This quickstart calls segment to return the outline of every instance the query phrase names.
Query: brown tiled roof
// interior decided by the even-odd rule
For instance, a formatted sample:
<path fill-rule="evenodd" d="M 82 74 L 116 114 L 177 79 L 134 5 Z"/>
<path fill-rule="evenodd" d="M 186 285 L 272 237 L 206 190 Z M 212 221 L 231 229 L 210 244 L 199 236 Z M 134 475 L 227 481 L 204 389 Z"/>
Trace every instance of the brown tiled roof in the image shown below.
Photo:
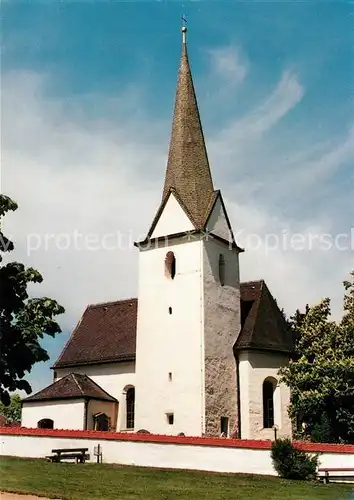
<path fill-rule="evenodd" d="M 127 361 L 135 359 L 136 345 L 137 299 L 129 299 L 120 301 L 88 306 L 59 358 L 52 368 L 71 367 L 80 365 Z M 292 336 L 282 315 L 274 299 L 270 293 L 264 281 L 241 283 L 241 331 L 235 346 L 236 350 L 247 348 L 288 352 L 293 351 Z"/>
<path fill-rule="evenodd" d="M 294 351 L 293 336 L 279 308 L 264 281 L 260 280 L 241 284 L 241 331 L 235 345 L 235 350 L 248 349 L 255 349 L 276 351 L 290 353 Z"/>
<path fill-rule="evenodd" d="M 172 128 L 163 195 L 163 200 L 168 196 L 170 189 L 174 189 L 186 208 L 191 219 L 198 228 L 204 225 L 207 212 L 214 190 L 199 112 L 188 57 L 186 43 L 183 43 L 176 93 Z"/>
<path fill-rule="evenodd" d="M 127 361 L 135 358 L 136 340 L 137 299 L 130 299 L 113 302 L 94 305 L 89 305 L 86 309 L 80 321 L 74 330 L 62 353 L 52 368 L 78 365 L 83 364 Z"/>
<path fill-rule="evenodd" d="M 116 402 L 117 400 L 105 391 L 89 377 L 85 375 L 74 373 L 70 373 L 37 393 L 22 400 L 24 402 L 30 402 L 46 400 L 72 399 L 79 398 L 86 398 L 102 400 Z"/>

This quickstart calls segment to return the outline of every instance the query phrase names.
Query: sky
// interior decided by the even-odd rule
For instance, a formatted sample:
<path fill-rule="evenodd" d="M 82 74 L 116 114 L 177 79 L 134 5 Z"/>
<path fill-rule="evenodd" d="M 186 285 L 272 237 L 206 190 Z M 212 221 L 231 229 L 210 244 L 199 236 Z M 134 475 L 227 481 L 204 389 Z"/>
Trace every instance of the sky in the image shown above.
<path fill-rule="evenodd" d="M 288 314 L 330 296 L 335 320 L 341 317 L 343 291 L 342 283 L 354 266 L 354 126 L 353 99 L 354 77 L 353 39 L 354 3 L 339 1 L 162 1 L 4 1 L 2 5 L 1 110 L 2 171 L 0 191 L 18 202 L 18 210 L 5 216 L 4 229 L 16 244 L 10 257 L 42 271 L 44 283 L 30 287 L 30 296 L 50 296 L 64 306 L 66 313 L 57 318 L 63 332 L 54 339 L 45 339 L 43 344 L 50 354 L 50 362 L 37 364 L 28 377 L 35 392 L 52 381 L 51 367 L 88 304 L 137 296 L 138 251 L 132 244 L 145 236 L 161 199 L 167 156 L 181 46 L 181 15 L 187 16 L 188 50 L 215 188 L 221 189 L 238 244 L 246 250 L 240 257 L 241 281 L 264 279 L 281 308 Z"/>

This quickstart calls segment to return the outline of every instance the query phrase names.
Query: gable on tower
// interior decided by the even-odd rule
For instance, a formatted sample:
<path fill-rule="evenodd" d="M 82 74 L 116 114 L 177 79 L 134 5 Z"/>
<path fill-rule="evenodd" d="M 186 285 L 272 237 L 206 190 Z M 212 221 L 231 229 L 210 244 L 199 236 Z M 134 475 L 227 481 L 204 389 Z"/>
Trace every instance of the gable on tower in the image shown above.
<path fill-rule="evenodd" d="M 176 191 L 172 188 L 171 188 L 161 204 L 148 233 L 148 237 L 156 238 L 172 234 L 178 234 L 183 232 L 192 231 L 196 229 L 195 225 L 189 214 L 187 209 L 180 200 Z"/>
<path fill-rule="evenodd" d="M 210 211 L 206 220 L 205 225 L 205 230 L 210 233 L 232 244 L 236 244 L 230 221 L 229 220 L 223 200 L 220 190 L 214 191 L 214 196 Z"/>

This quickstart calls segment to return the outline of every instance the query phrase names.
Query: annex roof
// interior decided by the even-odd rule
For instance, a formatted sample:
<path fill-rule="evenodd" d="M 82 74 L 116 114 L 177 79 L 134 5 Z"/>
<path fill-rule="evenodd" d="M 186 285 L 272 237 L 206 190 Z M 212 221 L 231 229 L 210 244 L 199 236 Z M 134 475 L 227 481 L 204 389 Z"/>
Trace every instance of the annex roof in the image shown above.
<path fill-rule="evenodd" d="M 24 402 L 32 402 L 50 400 L 73 399 L 79 399 L 83 398 L 103 400 L 106 401 L 117 402 L 116 399 L 105 391 L 96 383 L 92 379 L 86 375 L 75 373 L 70 373 L 38 392 L 22 400 Z"/>

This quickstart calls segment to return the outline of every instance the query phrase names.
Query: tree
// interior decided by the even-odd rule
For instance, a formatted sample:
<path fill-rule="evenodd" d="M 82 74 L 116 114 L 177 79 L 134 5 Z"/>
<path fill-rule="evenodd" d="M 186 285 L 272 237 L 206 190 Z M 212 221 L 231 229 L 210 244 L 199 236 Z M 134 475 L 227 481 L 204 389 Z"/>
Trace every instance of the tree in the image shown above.
<path fill-rule="evenodd" d="M 289 414 L 291 418 L 299 420 L 303 425 L 302 435 L 316 441 L 348 442 L 354 444 L 354 270 L 350 275 L 350 280 L 344 282 L 344 315 L 340 322 L 330 321 L 330 299 L 326 298 L 317 305 L 308 309 L 305 315 L 301 319 L 298 328 L 299 334 L 297 346 L 298 359 L 280 370 L 281 379 L 291 388 L 291 403 L 289 409 Z"/>
<path fill-rule="evenodd" d="M 11 262 L 0 266 L 0 399 L 7 407 L 10 403 L 10 393 L 19 390 L 24 390 L 28 395 L 32 390 L 30 384 L 24 378 L 31 370 L 35 363 L 50 360 L 47 351 L 40 345 L 40 341 L 46 335 L 54 336 L 62 331 L 54 317 L 65 312 L 64 308 L 55 301 L 47 297 L 37 298 L 29 298 L 27 291 L 28 283 L 41 283 L 43 279 L 40 273 L 32 268 L 26 268 L 22 263 Z M 7 196 L 0 194 L 0 223 L 5 214 L 10 211 L 15 211 L 18 207 L 16 203 Z M 0 229 L 0 252 L 8 252 L 14 249 L 13 243 L 2 233 L 2 223 Z M 0 262 L 4 259 L 0 253 Z"/>
<path fill-rule="evenodd" d="M 307 303 L 305 307 L 305 312 L 302 313 L 299 309 L 296 310 L 293 316 L 290 316 L 290 325 L 291 323 L 293 329 L 298 330 L 302 325 L 306 316 L 309 311 L 310 307 Z"/>
<path fill-rule="evenodd" d="M 10 403 L 7 407 L 2 403 L 0 403 L 0 415 L 5 417 L 7 423 L 21 422 L 21 398 L 19 394 L 13 394 L 10 398 Z"/>
<path fill-rule="evenodd" d="M 303 325 L 305 318 L 308 313 L 310 308 L 308 304 L 306 304 L 304 313 L 297 309 L 292 317 L 291 315 L 290 318 L 287 322 L 290 328 L 293 333 L 293 338 L 294 342 L 295 350 L 292 356 L 292 360 L 298 360 L 301 356 L 301 354 L 298 347 L 299 345 L 301 334 L 301 326 Z"/>

